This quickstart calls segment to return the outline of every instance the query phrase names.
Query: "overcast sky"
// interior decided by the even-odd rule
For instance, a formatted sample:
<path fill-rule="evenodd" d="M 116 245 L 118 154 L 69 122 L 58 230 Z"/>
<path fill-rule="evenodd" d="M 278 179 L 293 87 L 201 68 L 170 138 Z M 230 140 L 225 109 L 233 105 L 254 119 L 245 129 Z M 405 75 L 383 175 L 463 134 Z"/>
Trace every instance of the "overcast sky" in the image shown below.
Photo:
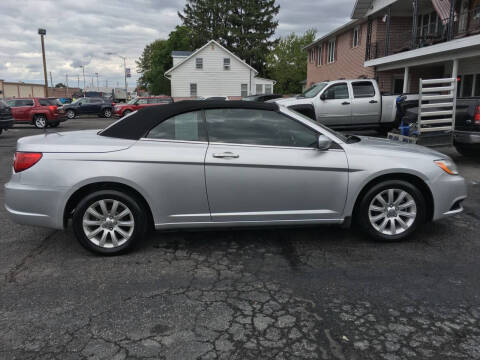
<path fill-rule="evenodd" d="M 1 27 L 0 44 L 0 78 L 9 81 L 18 81 L 43 83 L 40 39 L 37 31 L 40 26 L 47 29 L 46 41 L 47 70 L 52 72 L 53 83 L 65 82 L 65 75 L 69 74 L 69 86 L 77 86 L 77 75 L 80 75 L 80 87 L 84 86 L 80 66 L 84 65 L 88 84 L 90 75 L 98 73 L 101 87 L 108 81 L 110 85 L 123 85 L 123 60 L 113 55 L 105 55 L 108 51 L 127 57 L 127 67 L 132 68 L 132 77 L 129 81 L 129 87 L 134 85 L 137 78 L 135 63 L 146 44 L 160 38 L 166 38 L 179 22 L 177 11 L 183 8 L 185 0 L 16 0 L 0 0 Z M 318 36 L 348 21 L 355 0 L 276 0 L 280 5 L 278 36 L 286 35 L 291 32 L 301 33 L 310 28 L 316 28 Z"/>

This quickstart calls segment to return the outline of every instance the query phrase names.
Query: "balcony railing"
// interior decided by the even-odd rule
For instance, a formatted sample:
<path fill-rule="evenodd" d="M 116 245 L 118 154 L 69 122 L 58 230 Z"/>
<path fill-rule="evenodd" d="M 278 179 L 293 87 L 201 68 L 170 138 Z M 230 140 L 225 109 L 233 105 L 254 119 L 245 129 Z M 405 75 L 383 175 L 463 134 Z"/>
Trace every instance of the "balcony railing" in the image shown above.
<path fill-rule="evenodd" d="M 391 32 L 388 43 L 384 40 L 367 44 L 366 60 L 370 60 L 386 56 L 432 45 L 456 39 L 461 37 L 480 34 L 480 6 L 472 10 L 463 12 L 456 14 L 450 31 L 450 18 L 443 19 L 435 24 L 429 24 L 423 27 L 420 27 L 416 30 L 418 35 L 414 38 L 412 33 L 397 33 Z"/>

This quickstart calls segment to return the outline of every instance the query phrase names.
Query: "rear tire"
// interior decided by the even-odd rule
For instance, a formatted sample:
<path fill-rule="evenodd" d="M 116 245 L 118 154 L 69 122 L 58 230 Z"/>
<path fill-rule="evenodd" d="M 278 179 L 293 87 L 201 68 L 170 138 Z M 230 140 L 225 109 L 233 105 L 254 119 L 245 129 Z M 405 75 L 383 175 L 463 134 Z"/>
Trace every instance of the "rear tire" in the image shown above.
<path fill-rule="evenodd" d="M 122 115 L 122 117 L 127 115 L 131 113 L 133 111 L 129 110 L 125 110 Z"/>
<path fill-rule="evenodd" d="M 103 110 L 102 116 L 106 118 L 110 118 L 112 115 L 112 110 L 109 108 L 107 108 Z"/>
<path fill-rule="evenodd" d="M 34 116 L 33 122 L 34 126 L 39 129 L 44 129 L 47 125 L 47 119 L 45 115 L 39 114 Z"/>
<path fill-rule="evenodd" d="M 363 196 L 355 212 L 355 220 L 364 232 L 376 240 L 390 242 L 403 240 L 415 232 L 419 225 L 425 222 L 426 216 L 426 203 L 424 197 L 417 187 L 410 183 L 402 180 L 388 180 L 372 186 Z"/>
<path fill-rule="evenodd" d="M 142 207 L 140 202 L 134 197 L 129 194 L 114 190 L 100 190 L 87 195 L 79 203 L 76 207 L 73 217 L 73 229 L 77 239 L 83 247 L 95 253 L 105 255 L 117 255 L 131 250 L 144 236 L 146 232 L 147 219 L 145 215 L 146 211 Z"/>

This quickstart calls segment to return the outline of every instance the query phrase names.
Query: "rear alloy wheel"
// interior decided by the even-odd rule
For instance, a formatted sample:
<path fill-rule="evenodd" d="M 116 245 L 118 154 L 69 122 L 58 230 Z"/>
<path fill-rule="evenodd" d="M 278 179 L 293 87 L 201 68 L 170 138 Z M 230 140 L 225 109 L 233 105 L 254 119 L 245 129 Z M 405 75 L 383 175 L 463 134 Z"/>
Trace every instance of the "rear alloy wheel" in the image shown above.
<path fill-rule="evenodd" d="M 418 226 L 425 221 L 425 216 L 426 212 L 425 201 L 420 191 L 413 185 L 405 181 L 397 180 L 392 180 L 383 182 L 372 187 L 365 195 L 361 201 L 358 215 L 356 220 L 364 230 L 371 236 L 378 240 L 389 241 L 395 241 L 404 239 L 414 232 Z"/>
<path fill-rule="evenodd" d="M 70 109 L 66 111 L 66 115 L 68 119 L 72 119 L 75 118 L 75 111 Z"/>
<path fill-rule="evenodd" d="M 84 198 L 78 205 L 73 217 L 73 226 L 75 234 L 80 243 L 86 248 L 94 252 L 106 255 L 112 255 L 122 253 L 128 250 L 144 236 L 146 228 L 146 219 L 140 203 L 133 197 L 124 193 L 114 190 L 101 190 L 93 193 Z"/>
<path fill-rule="evenodd" d="M 104 116 L 102 117 L 109 118 L 112 116 L 112 110 L 108 108 L 106 110 L 105 108 L 102 115 Z"/>
<path fill-rule="evenodd" d="M 46 115 L 44 115 L 38 114 L 40 115 L 36 115 L 34 119 L 34 126 L 39 129 L 43 129 L 45 128 L 47 124 L 47 120 L 45 116 Z"/>

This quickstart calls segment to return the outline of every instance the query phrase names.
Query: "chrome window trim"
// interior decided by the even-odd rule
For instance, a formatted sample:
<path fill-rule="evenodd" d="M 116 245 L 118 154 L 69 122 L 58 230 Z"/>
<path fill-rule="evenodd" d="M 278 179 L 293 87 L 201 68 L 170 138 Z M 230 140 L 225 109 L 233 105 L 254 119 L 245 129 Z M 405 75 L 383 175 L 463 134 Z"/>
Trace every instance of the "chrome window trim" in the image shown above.
<path fill-rule="evenodd" d="M 140 141 L 145 141 L 162 142 L 166 142 L 171 143 L 169 142 L 179 143 L 183 143 L 202 144 L 208 144 L 208 141 L 197 141 L 181 140 L 167 139 L 163 139 L 147 138 L 143 137 L 138 140 Z"/>

